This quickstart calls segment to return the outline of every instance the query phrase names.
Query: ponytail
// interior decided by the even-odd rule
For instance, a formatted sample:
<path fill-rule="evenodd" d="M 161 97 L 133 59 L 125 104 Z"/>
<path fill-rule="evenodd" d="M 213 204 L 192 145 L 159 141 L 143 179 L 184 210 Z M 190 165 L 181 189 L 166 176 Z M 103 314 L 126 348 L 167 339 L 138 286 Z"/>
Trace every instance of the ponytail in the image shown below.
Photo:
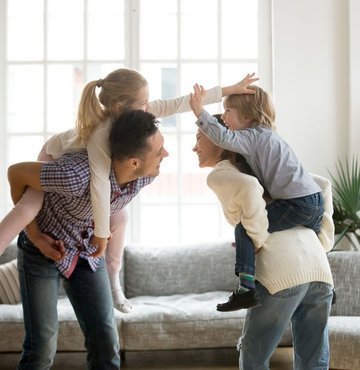
<path fill-rule="evenodd" d="M 84 87 L 79 105 L 76 126 L 77 140 L 86 144 L 89 137 L 97 124 L 109 118 L 113 120 L 117 118 L 126 110 L 131 109 L 133 103 L 136 101 L 139 91 L 147 85 L 147 81 L 141 74 L 134 70 L 123 68 L 114 71 L 109 74 L 103 79 L 95 80 L 90 82 Z M 99 95 L 96 94 L 96 87 L 100 88 Z"/>
<path fill-rule="evenodd" d="M 79 141 L 82 141 L 86 143 L 91 133 L 96 125 L 100 122 L 106 119 L 108 115 L 103 107 L 102 107 L 96 94 L 96 88 L 99 81 L 91 81 L 84 87 L 80 101 L 78 110 L 78 114 L 76 122 L 76 129 Z"/>

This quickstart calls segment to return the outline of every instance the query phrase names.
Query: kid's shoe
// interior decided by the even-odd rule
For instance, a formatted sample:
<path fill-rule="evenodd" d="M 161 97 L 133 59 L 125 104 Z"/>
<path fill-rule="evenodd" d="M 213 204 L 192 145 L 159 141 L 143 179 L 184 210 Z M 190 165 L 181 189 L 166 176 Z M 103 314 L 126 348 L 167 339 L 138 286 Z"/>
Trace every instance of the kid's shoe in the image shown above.
<path fill-rule="evenodd" d="M 254 307 L 260 305 L 260 298 L 257 289 L 251 289 L 246 292 L 241 292 L 238 290 L 234 291 L 229 298 L 228 302 L 217 305 L 217 311 L 225 312 L 229 311 L 233 311 L 242 309 Z"/>

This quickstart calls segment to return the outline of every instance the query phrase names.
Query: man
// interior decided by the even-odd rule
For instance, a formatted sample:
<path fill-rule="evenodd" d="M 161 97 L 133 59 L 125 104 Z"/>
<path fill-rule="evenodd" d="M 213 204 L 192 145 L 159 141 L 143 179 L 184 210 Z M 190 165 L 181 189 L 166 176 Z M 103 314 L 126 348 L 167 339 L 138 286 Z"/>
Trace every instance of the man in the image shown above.
<path fill-rule="evenodd" d="M 59 160 L 48 162 L 28 162 L 16 164 L 9 168 L 9 179 L 13 201 L 17 203 L 27 186 L 44 191 L 45 195 L 43 206 L 36 220 L 41 233 L 35 234 L 33 229 L 26 231 L 20 234 L 18 241 L 19 250 L 18 263 L 21 295 L 24 313 L 25 335 L 22 354 L 18 369 L 47 369 L 51 367 L 56 350 L 58 324 L 57 319 L 57 304 L 59 281 L 64 278 L 64 287 L 73 307 L 85 337 L 85 343 L 88 353 L 88 369 L 119 369 L 120 365 L 118 334 L 113 312 L 112 298 L 103 258 L 90 256 L 97 249 L 90 244 L 93 233 L 93 221 L 89 185 L 90 175 L 87 151 L 65 154 Z M 111 190 L 111 213 L 115 213 L 127 205 L 136 194 L 159 174 L 160 163 L 168 154 L 163 145 L 164 139 L 157 127 L 157 121 L 152 114 L 141 111 L 124 112 L 119 119 L 113 123 L 109 137 L 112 162 L 112 169 L 110 174 Z M 43 237 L 44 232 L 51 242 L 40 250 L 34 245 L 36 238 Z"/>

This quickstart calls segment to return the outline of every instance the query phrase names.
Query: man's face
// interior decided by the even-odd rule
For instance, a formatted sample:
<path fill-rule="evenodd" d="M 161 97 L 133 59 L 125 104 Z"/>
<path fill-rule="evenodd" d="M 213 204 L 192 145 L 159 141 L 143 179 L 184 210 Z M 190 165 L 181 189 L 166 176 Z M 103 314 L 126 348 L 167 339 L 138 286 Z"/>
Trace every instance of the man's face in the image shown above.
<path fill-rule="evenodd" d="M 155 134 L 147 139 L 150 150 L 145 154 L 144 158 L 139 160 L 139 166 L 136 171 L 136 174 L 140 177 L 147 176 L 154 177 L 159 175 L 160 168 L 160 164 L 163 158 L 167 157 L 169 154 L 164 147 L 164 139 L 162 135 L 158 129 Z"/>
<path fill-rule="evenodd" d="M 199 128 L 196 135 L 196 144 L 192 150 L 197 154 L 199 162 L 199 167 L 203 168 L 204 167 L 214 167 L 219 160 L 223 149 L 214 144 Z"/>

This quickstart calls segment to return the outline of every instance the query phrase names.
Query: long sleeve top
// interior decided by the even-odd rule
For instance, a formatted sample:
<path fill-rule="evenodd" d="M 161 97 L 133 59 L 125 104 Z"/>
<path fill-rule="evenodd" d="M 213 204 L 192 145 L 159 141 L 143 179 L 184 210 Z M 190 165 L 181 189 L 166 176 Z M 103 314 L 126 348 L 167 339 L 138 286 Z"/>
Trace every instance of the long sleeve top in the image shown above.
<path fill-rule="evenodd" d="M 305 171 L 301 163 L 288 143 L 272 130 L 258 126 L 246 129 L 232 131 L 218 123 L 217 119 L 204 110 L 196 123 L 201 130 L 217 145 L 223 148 L 242 154 L 260 182 L 268 191 L 270 195 L 273 199 L 290 199 L 304 196 L 320 192 L 320 189 L 309 173 Z"/>
<path fill-rule="evenodd" d="M 100 122 L 94 130 L 89 139 L 86 146 L 84 143 L 78 143 L 76 140 L 75 128 L 53 136 L 45 144 L 46 153 L 50 155 L 55 159 L 59 158 L 63 154 L 87 148 L 90 163 L 91 179 L 90 187 L 91 193 L 91 201 L 95 226 L 95 235 L 104 238 L 108 237 L 110 232 L 110 205 L 109 201 L 110 197 L 110 187 L 109 176 L 111 164 L 110 150 L 108 140 L 111 124 L 109 119 L 103 122 Z M 191 110 L 189 103 L 189 94 L 178 98 L 165 100 L 157 100 L 150 102 L 148 111 L 158 117 L 166 117 L 176 113 L 181 113 Z M 222 101 L 222 88 L 218 86 L 208 90 L 207 91 L 204 104 L 210 104 Z"/>
<path fill-rule="evenodd" d="M 263 191 L 261 186 L 255 177 L 240 173 L 229 161 L 225 160 L 218 163 L 208 175 L 208 183 L 210 187 L 216 194 L 221 203 L 227 220 L 233 225 L 243 221 L 246 229 L 257 245 L 261 247 L 256 255 L 256 279 L 273 294 L 279 291 L 309 282 L 318 281 L 333 285 L 333 281 L 330 268 L 326 254 L 333 247 L 334 237 L 334 226 L 332 220 L 333 211 L 331 185 L 328 179 L 313 174 L 313 177 L 323 193 L 325 210 L 320 232 L 317 236 L 311 229 L 299 226 L 287 230 L 267 234 L 265 203 L 262 197 Z"/>

